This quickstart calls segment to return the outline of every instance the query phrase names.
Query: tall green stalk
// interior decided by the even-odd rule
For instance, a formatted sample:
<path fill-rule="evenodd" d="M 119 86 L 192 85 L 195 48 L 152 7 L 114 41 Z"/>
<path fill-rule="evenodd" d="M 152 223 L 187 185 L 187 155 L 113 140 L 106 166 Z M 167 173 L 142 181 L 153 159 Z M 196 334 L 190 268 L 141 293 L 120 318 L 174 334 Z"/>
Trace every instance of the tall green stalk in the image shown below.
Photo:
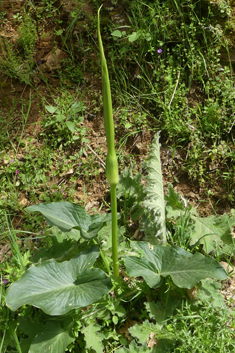
<path fill-rule="evenodd" d="M 119 276 L 118 256 L 117 231 L 117 207 L 116 186 L 118 182 L 118 166 L 117 157 L 115 151 L 114 129 L 113 116 L 112 106 L 111 91 L 110 86 L 109 75 L 102 42 L 100 31 L 100 12 L 101 6 L 98 11 L 98 39 L 100 54 L 101 62 L 102 82 L 103 104 L 104 116 L 105 130 L 108 149 L 106 160 L 106 176 L 111 188 L 111 202 L 112 224 L 112 250 L 113 266 L 114 276 L 117 277 Z"/>

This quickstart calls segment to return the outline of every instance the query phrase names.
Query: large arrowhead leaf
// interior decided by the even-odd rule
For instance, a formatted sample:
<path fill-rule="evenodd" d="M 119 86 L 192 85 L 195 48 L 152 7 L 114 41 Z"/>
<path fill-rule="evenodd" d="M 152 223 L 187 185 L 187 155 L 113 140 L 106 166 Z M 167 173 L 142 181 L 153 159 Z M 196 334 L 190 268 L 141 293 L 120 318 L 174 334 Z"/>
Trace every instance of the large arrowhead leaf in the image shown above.
<path fill-rule="evenodd" d="M 171 276 L 172 280 L 178 287 L 185 288 L 191 288 L 197 284 L 201 280 L 208 277 L 216 278 L 221 280 L 227 278 L 227 274 L 221 265 L 212 258 L 206 257 L 199 253 L 194 254 L 194 255 L 178 247 L 158 246 L 151 246 L 151 250 L 146 242 L 137 242 L 135 248 L 143 251 L 143 258 L 133 257 L 128 257 L 124 259 L 128 274 L 137 277 L 142 276 L 150 287 L 155 287 L 160 285 L 161 280 L 161 276 L 164 277 Z"/>
<path fill-rule="evenodd" d="M 46 220 L 48 224 L 56 226 L 63 231 L 67 232 L 74 228 L 79 229 L 83 237 L 87 239 L 91 239 L 97 236 L 98 232 L 106 222 L 110 219 L 110 215 L 104 214 L 89 215 L 85 209 L 82 206 L 68 202 L 52 202 L 50 203 L 43 203 L 27 207 L 26 210 L 30 212 L 38 212 L 42 213 Z"/>
<path fill-rule="evenodd" d="M 63 315 L 75 308 L 84 307 L 91 304 L 99 299 L 109 291 L 112 287 L 110 279 L 106 277 L 105 273 L 99 269 L 89 269 L 94 263 L 99 254 L 98 250 L 94 246 L 92 248 L 81 253 L 69 261 L 58 263 L 53 259 L 45 262 L 38 266 L 32 267 L 27 270 L 20 280 L 12 284 L 9 289 L 6 296 L 6 303 L 12 310 L 16 310 L 21 306 L 25 304 L 29 304 L 42 309 L 46 313 L 50 315 Z"/>

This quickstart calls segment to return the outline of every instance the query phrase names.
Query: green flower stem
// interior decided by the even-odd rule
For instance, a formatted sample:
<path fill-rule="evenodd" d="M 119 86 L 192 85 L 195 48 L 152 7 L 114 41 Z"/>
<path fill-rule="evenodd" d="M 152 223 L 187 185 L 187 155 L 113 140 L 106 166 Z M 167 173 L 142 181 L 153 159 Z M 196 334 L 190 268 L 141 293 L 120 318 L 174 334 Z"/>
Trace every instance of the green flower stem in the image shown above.
<path fill-rule="evenodd" d="M 117 204 L 116 189 L 116 185 L 111 185 L 111 203 L 112 223 L 112 250 L 113 266 L 114 276 L 117 277 L 119 276 L 118 254 L 118 247 L 117 228 Z"/>
<path fill-rule="evenodd" d="M 119 276 L 118 256 L 117 235 L 117 210 L 116 187 L 119 178 L 118 173 L 118 166 L 117 157 L 115 151 L 114 126 L 113 119 L 112 102 L 109 75 L 102 42 L 100 31 L 100 12 L 101 6 L 98 11 L 98 25 L 97 29 L 98 33 L 98 39 L 101 62 L 102 82 L 103 104 L 104 116 L 105 130 L 108 149 L 106 160 L 106 176 L 111 188 L 111 201 L 112 223 L 112 245 L 113 267 L 115 277 Z"/>

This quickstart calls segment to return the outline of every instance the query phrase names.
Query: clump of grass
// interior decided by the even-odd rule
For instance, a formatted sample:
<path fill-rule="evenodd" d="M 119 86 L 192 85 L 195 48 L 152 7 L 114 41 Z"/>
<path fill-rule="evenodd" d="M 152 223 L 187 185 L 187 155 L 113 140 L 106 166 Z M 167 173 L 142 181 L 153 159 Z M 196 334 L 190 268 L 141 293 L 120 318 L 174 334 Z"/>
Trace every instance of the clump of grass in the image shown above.
<path fill-rule="evenodd" d="M 30 84 L 32 79 L 33 73 L 33 67 L 34 63 L 33 58 L 37 36 L 36 25 L 33 19 L 26 12 L 20 19 L 20 23 L 18 29 L 19 34 L 19 38 L 13 42 L 7 40 L 2 36 L 0 40 L 0 45 L 3 53 L 3 57 L 0 61 L 0 71 L 5 74 L 12 78 L 18 78 L 22 83 Z"/>

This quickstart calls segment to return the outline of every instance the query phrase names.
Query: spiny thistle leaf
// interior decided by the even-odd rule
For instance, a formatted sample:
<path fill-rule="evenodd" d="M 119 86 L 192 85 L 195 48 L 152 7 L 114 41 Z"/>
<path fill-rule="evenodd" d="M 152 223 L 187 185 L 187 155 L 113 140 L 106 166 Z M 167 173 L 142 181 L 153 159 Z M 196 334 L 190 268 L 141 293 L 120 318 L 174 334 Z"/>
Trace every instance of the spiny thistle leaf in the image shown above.
<path fill-rule="evenodd" d="M 166 243 L 165 211 L 165 206 L 163 184 L 161 165 L 160 154 L 160 148 L 159 137 L 160 133 L 158 132 L 155 136 L 151 148 L 147 164 L 147 170 L 148 174 L 147 179 L 147 186 L 145 190 L 146 196 L 143 204 L 146 210 L 143 215 L 142 220 L 142 229 L 145 234 L 145 240 L 153 244 L 162 244 Z"/>

